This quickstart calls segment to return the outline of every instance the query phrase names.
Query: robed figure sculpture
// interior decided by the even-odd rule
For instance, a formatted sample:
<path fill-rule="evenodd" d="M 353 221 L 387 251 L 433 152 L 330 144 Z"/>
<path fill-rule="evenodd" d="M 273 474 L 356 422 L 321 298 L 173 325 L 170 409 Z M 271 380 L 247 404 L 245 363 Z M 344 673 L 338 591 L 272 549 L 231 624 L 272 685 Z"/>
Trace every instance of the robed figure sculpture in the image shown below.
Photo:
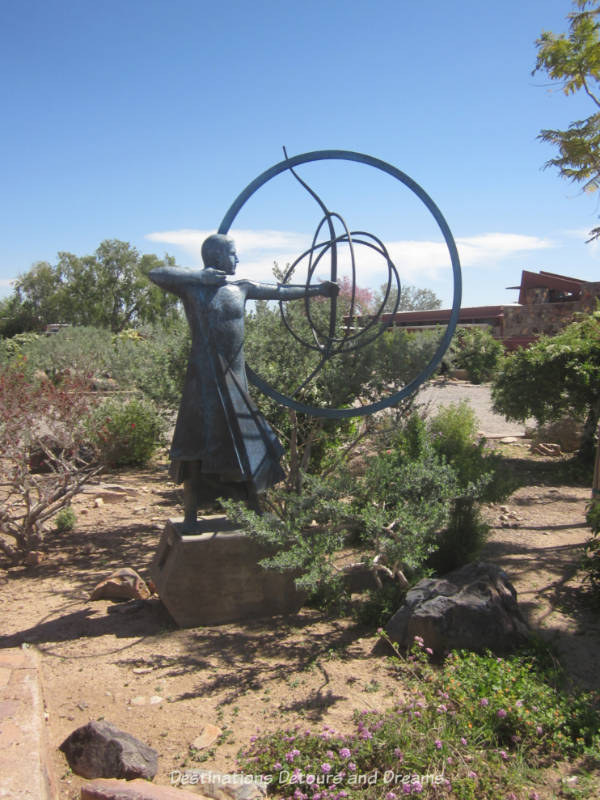
<path fill-rule="evenodd" d="M 336 283 L 324 282 L 315 286 L 272 285 L 245 280 L 231 280 L 238 263 L 234 242 L 226 235 L 214 234 L 205 240 L 202 247 L 203 270 L 166 266 L 151 271 L 149 277 L 156 285 L 181 297 L 191 332 L 191 347 L 184 388 L 170 452 L 172 478 L 184 486 L 184 527 L 193 528 L 199 507 L 222 497 L 244 500 L 252 509 L 259 510 L 258 495 L 285 477 L 280 462 L 283 449 L 276 436 L 249 396 L 245 369 L 244 348 L 244 316 L 246 300 L 274 300 L 283 301 L 318 295 L 329 296 L 338 292 Z"/>

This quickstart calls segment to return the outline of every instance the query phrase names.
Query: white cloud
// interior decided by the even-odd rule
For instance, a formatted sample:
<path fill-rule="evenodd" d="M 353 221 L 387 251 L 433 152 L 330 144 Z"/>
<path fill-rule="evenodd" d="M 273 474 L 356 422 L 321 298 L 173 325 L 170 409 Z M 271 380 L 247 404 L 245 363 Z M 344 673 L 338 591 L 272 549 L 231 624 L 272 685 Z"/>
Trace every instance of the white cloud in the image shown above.
<path fill-rule="evenodd" d="M 507 258 L 521 253 L 551 248 L 556 244 L 550 240 L 528 235 L 504 233 L 486 233 L 477 236 L 467 237 L 460 237 L 456 239 L 457 246 L 462 266 L 474 266 L 485 265 L 491 262 L 499 262 Z"/>
<path fill-rule="evenodd" d="M 231 230 L 230 235 L 234 238 L 240 259 L 240 275 L 257 280 L 273 281 L 272 269 L 274 260 L 282 267 L 293 262 L 311 244 L 311 237 L 297 232 L 266 230 L 240 230 Z M 483 267 L 493 265 L 520 253 L 541 250 L 556 246 L 550 240 L 528 235 L 504 233 L 486 233 L 475 236 L 456 238 L 462 267 Z M 418 241 L 404 240 L 387 242 L 386 247 L 403 281 L 414 283 L 424 279 L 435 280 L 450 272 L 450 258 L 445 242 L 441 241 Z M 180 247 L 192 261 L 191 266 L 201 266 L 201 244 L 211 231 L 184 229 L 147 234 L 149 240 Z M 357 283 L 362 286 L 378 286 L 386 279 L 387 271 L 386 263 L 379 254 L 369 247 L 356 246 Z M 349 259 L 344 255 L 344 248 L 340 248 L 340 276 L 350 271 Z M 325 257 L 322 268 L 317 271 L 317 277 L 327 277 L 329 266 Z"/>

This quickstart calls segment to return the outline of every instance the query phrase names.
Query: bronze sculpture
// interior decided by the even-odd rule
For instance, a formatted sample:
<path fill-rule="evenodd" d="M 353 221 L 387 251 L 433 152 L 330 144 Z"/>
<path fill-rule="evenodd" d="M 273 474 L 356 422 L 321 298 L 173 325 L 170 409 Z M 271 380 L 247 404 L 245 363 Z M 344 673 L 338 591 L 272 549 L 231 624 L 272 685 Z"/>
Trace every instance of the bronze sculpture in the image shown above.
<path fill-rule="evenodd" d="M 249 397 L 244 362 L 244 310 L 246 301 L 263 299 L 284 301 L 319 295 L 329 297 L 338 293 L 338 286 L 330 280 L 314 286 L 271 285 L 245 280 L 232 280 L 238 261 L 234 242 L 226 235 L 214 234 L 206 239 L 202 247 L 203 269 L 197 270 L 166 266 L 151 271 L 149 277 L 158 286 L 179 296 L 182 300 L 192 335 L 192 343 L 183 393 L 171 448 L 171 475 L 175 481 L 184 485 L 184 528 L 194 527 L 198 506 L 222 496 L 243 500 L 252 508 L 258 511 L 258 495 L 283 478 L 284 474 L 279 463 L 283 449 L 276 436 Z"/>

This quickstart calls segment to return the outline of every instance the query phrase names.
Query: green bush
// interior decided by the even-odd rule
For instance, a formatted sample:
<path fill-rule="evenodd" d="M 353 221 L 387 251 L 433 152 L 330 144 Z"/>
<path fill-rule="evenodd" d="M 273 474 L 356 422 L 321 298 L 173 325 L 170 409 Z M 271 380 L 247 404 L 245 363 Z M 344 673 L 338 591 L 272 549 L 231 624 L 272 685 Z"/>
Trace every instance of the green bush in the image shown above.
<path fill-rule="evenodd" d="M 148 400 L 111 398 L 102 403 L 95 413 L 90 433 L 92 442 L 97 449 L 101 460 L 109 467 L 130 466 L 142 466 L 146 465 L 159 445 L 163 442 L 164 425 L 155 405 Z"/>
<path fill-rule="evenodd" d="M 466 405 L 445 409 L 430 422 L 413 413 L 398 429 L 381 433 L 374 454 L 367 458 L 362 474 L 354 474 L 341 467 L 324 476 L 306 475 L 301 492 L 281 488 L 268 493 L 267 512 L 261 517 L 237 503 L 224 504 L 232 518 L 273 553 L 261 563 L 268 568 L 297 573 L 296 584 L 330 605 L 343 604 L 346 591 L 339 554 L 352 552 L 353 563 L 372 573 L 379 586 L 365 602 L 362 617 L 379 620 L 399 599 L 398 593 L 433 569 L 443 574 L 477 557 L 487 531 L 480 517 L 479 504 L 482 499 L 505 497 L 509 485 L 499 477 L 497 456 L 485 452 L 483 443 L 476 443 L 474 415 Z M 391 579 L 394 588 L 385 587 Z"/>
<path fill-rule="evenodd" d="M 499 502 L 505 499 L 516 487 L 500 455 L 487 449 L 486 441 L 477 437 L 477 419 L 473 409 L 464 401 L 443 408 L 427 422 L 427 428 L 431 436 L 434 451 L 454 468 L 463 491 L 472 492 L 474 487 L 478 500 L 486 503 Z"/>
<path fill-rule="evenodd" d="M 76 521 L 76 516 L 75 512 L 71 506 L 66 506 L 57 513 L 54 521 L 56 530 L 59 532 L 71 531 L 75 527 Z"/>
<path fill-rule="evenodd" d="M 488 329 L 474 328 L 464 328 L 458 330 L 453 344 L 454 362 L 456 366 L 467 371 L 469 379 L 476 384 L 491 380 L 499 367 L 503 354 L 502 344 L 494 338 Z"/>

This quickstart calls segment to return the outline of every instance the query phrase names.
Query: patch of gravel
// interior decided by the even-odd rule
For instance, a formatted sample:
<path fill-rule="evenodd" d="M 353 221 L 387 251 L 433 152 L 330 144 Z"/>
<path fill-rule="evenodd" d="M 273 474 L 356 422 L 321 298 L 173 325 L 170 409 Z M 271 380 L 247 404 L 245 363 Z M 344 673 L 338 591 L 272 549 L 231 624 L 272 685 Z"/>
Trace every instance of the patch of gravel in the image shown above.
<path fill-rule="evenodd" d="M 524 423 L 510 422 L 492 410 L 491 389 L 489 384 L 476 385 L 463 381 L 434 381 L 426 385 L 419 393 L 417 397 L 417 404 L 434 412 L 439 408 L 464 401 L 468 402 L 475 412 L 478 420 L 478 430 L 488 438 L 515 437 L 524 437 L 526 428 L 535 425 L 535 420 L 529 420 Z"/>

